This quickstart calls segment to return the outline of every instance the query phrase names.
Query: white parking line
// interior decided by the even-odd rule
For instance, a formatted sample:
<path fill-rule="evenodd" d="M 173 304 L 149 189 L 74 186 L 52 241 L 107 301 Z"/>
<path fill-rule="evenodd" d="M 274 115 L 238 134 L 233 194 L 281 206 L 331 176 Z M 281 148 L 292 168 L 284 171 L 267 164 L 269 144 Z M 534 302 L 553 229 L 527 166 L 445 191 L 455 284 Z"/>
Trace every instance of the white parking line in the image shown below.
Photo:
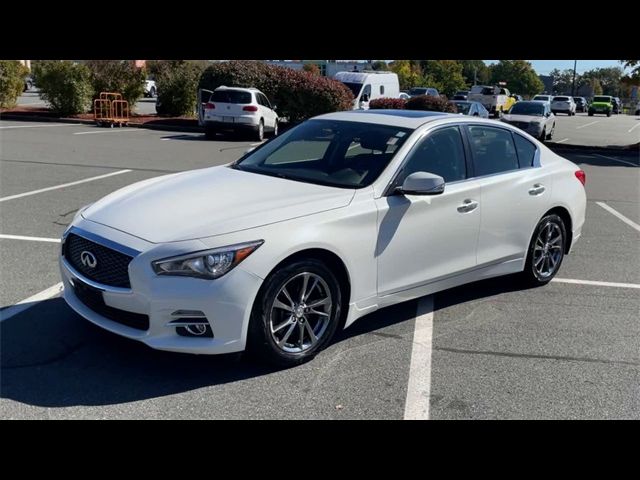
<path fill-rule="evenodd" d="M 0 239 L 20 240 L 33 241 L 41 242 L 60 243 L 61 241 L 60 239 L 54 238 L 37 237 L 25 236 L 12 235 L 4 234 L 0 234 Z"/>
<path fill-rule="evenodd" d="M 133 171 L 129 169 L 125 169 L 114 172 L 89 178 L 68 183 L 32 191 L 14 195 L 0 198 L 0 202 L 2 202 L 14 199 L 37 194 L 53 190 L 60 189 L 80 184 L 97 180 Z"/>
<path fill-rule="evenodd" d="M 18 314 L 44 300 L 57 296 L 63 289 L 63 284 L 60 282 L 36 294 L 0 311 L 0 322 L 4 321 Z"/>
<path fill-rule="evenodd" d="M 639 123 L 635 125 L 628 130 L 628 134 L 629 133 L 639 126 L 640 126 L 640 123 Z"/>
<path fill-rule="evenodd" d="M 595 202 L 600 206 L 607 211 L 615 216 L 636 230 L 640 232 L 640 225 L 639 225 L 623 215 L 608 205 L 604 202 Z"/>
<path fill-rule="evenodd" d="M 433 295 L 419 299 L 417 307 L 408 383 L 404 415 L 404 420 L 429 420 L 431 372 L 433 318 Z"/>
<path fill-rule="evenodd" d="M 551 280 L 552 282 L 574 284 L 579 284 L 608 287 L 623 288 L 640 289 L 640 284 L 609 282 L 596 281 L 573 279 L 559 278 L 555 278 Z"/>
<path fill-rule="evenodd" d="M 576 129 L 581 129 L 586 127 L 592 125 L 599 123 L 601 121 L 594 121 L 589 123 L 576 127 Z"/>
<path fill-rule="evenodd" d="M 113 128 L 113 129 L 94 131 L 88 131 L 76 132 L 72 133 L 75 135 L 94 134 L 109 133 L 113 133 L 118 132 L 118 133 L 129 132 L 138 132 L 138 133 L 143 131 L 146 129 L 135 128 L 127 129 L 117 128 Z"/>
<path fill-rule="evenodd" d="M 634 164 L 634 163 L 623 160 L 608 156 L 599 154 L 592 154 L 596 156 L 597 156 L 611 160 L 629 165 L 636 167 L 639 167 L 640 165 L 638 164 Z"/>
<path fill-rule="evenodd" d="M 55 127 L 65 126 L 63 127 L 72 126 L 78 126 L 83 124 L 75 123 L 48 123 L 50 124 L 28 125 L 16 125 L 4 126 L 0 126 L 0 129 L 11 129 L 32 128 Z"/>
<path fill-rule="evenodd" d="M 561 140 L 556 142 L 557 143 L 562 143 L 569 140 L 569 138 L 565 138 Z"/>

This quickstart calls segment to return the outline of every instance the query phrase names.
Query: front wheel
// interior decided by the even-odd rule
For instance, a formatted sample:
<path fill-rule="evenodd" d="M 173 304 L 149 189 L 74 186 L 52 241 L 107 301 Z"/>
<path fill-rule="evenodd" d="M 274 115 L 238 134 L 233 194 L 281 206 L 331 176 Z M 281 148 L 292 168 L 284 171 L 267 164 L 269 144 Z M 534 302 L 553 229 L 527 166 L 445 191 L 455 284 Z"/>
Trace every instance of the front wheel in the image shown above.
<path fill-rule="evenodd" d="M 314 259 L 306 259 L 294 262 L 279 269 L 269 276 L 258 294 L 252 312 L 248 335 L 248 349 L 270 363 L 285 367 L 297 365 L 312 358 L 329 343 L 337 328 L 341 312 L 342 300 L 339 282 L 332 272 L 321 261 Z"/>
<path fill-rule="evenodd" d="M 540 286 L 549 283 L 557 273 L 561 265 L 564 255 L 566 244 L 566 228 L 561 217 L 555 214 L 551 214 L 546 216 L 540 221 L 535 230 L 529 246 L 525 268 L 522 273 L 522 277 L 526 284 L 533 286 Z"/>
<path fill-rule="evenodd" d="M 546 133 L 546 129 L 543 129 L 543 130 L 539 138 L 540 141 L 543 142 L 545 141 L 547 137 Z"/>

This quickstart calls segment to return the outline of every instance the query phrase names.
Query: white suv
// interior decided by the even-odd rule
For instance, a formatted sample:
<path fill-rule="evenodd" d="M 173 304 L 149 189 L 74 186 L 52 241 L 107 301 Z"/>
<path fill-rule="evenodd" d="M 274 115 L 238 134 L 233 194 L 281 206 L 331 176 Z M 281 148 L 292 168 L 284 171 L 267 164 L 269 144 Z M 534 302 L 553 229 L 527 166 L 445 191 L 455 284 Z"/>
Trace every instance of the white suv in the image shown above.
<path fill-rule="evenodd" d="M 572 116 L 576 114 L 576 104 L 571 96 L 554 96 L 551 105 L 551 109 L 554 115 L 561 112 Z"/>
<path fill-rule="evenodd" d="M 218 130 L 248 130 L 253 132 L 257 140 L 263 141 L 265 131 L 272 132 L 276 137 L 278 129 L 278 117 L 266 96 L 256 88 L 242 88 L 221 86 L 214 90 L 204 108 L 203 122 L 206 138 L 213 138 Z"/>

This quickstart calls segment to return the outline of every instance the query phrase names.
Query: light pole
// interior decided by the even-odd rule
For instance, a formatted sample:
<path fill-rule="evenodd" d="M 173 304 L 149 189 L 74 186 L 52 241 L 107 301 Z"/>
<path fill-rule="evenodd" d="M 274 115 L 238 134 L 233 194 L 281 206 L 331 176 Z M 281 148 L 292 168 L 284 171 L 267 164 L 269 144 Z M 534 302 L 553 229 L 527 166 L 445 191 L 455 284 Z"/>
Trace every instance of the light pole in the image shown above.
<path fill-rule="evenodd" d="M 572 90 L 571 95 L 574 96 L 575 94 L 575 86 L 576 72 L 577 60 L 574 60 L 574 66 L 572 86 Z"/>

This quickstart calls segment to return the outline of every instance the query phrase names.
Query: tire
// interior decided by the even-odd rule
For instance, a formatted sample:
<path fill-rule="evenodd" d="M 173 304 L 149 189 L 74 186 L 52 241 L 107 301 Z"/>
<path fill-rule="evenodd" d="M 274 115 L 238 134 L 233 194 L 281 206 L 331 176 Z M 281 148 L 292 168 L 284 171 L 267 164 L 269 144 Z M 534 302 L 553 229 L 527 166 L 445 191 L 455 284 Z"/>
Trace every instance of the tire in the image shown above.
<path fill-rule="evenodd" d="M 302 259 L 286 265 L 269 275 L 260 290 L 253 306 L 248 333 L 247 348 L 250 353 L 269 363 L 282 367 L 295 366 L 311 359 L 329 344 L 340 322 L 342 300 L 339 282 L 329 268 L 318 259 Z M 300 298 L 305 276 L 307 276 L 307 300 L 301 304 L 292 300 Z M 323 310 L 323 315 L 316 314 L 314 309 L 307 306 L 323 299 L 329 299 L 316 311 Z M 315 342 L 311 337 L 310 331 L 317 335 Z M 276 300 L 283 307 L 275 306 Z"/>
<path fill-rule="evenodd" d="M 546 137 L 546 139 L 551 140 L 554 133 L 555 128 L 555 124 L 554 122 L 550 131 Z"/>
<path fill-rule="evenodd" d="M 521 274 L 521 278 L 526 285 L 531 286 L 541 286 L 550 282 L 558 272 L 563 260 L 565 254 L 567 237 L 566 232 L 566 228 L 561 217 L 555 214 L 551 214 L 542 218 L 534 231 L 527 253 L 527 257 L 524 270 Z M 551 237 L 549 237 L 549 231 L 551 231 Z"/>
<path fill-rule="evenodd" d="M 272 133 L 272 137 L 276 137 L 278 134 L 279 125 L 278 124 L 278 120 L 276 120 L 274 125 L 274 129 Z"/>
<path fill-rule="evenodd" d="M 264 139 L 264 121 L 261 119 L 257 129 L 255 133 L 255 139 L 259 141 L 263 141 Z"/>
<path fill-rule="evenodd" d="M 606 114 L 608 118 L 609 117 L 611 116 L 611 111 L 610 110 L 608 111 L 607 112 Z"/>
<path fill-rule="evenodd" d="M 211 127 L 205 127 L 205 138 L 208 140 L 214 140 L 217 132 L 215 128 Z"/>
<path fill-rule="evenodd" d="M 588 116 L 592 116 L 595 114 L 591 111 L 589 111 L 588 114 Z"/>
<path fill-rule="evenodd" d="M 539 138 L 539 142 L 540 141 L 544 143 L 547 137 L 546 134 L 546 128 L 544 128 Z"/>
<path fill-rule="evenodd" d="M 155 98 L 157 95 L 156 89 L 155 87 L 151 87 L 150 92 L 149 94 L 150 98 Z"/>

